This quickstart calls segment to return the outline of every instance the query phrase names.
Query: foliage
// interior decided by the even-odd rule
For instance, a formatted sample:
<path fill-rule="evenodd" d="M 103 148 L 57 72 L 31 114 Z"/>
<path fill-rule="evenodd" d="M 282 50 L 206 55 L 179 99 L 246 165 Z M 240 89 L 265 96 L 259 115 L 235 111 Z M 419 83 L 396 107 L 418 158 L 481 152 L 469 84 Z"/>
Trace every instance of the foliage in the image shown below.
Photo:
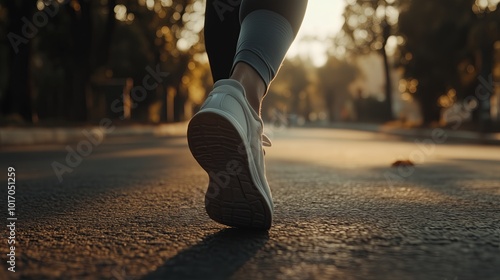
<path fill-rule="evenodd" d="M 479 75 L 485 79 L 491 76 L 494 65 L 494 43 L 500 40 L 500 13 L 497 0 L 476 1 L 472 0 L 445 0 L 441 1 L 423 0 L 347 0 L 347 6 L 344 13 L 345 23 L 336 40 L 338 54 L 356 55 L 372 52 L 380 53 L 384 59 L 384 66 L 386 74 L 386 100 L 390 100 L 390 77 L 388 69 L 391 68 L 387 60 L 386 45 L 390 39 L 398 43 L 397 60 L 396 66 L 403 67 L 405 80 L 401 85 L 413 85 L 405 88 L 405 94 L 412 94 L 420 106 L 425 125 L 439 121 L 441 116 L 441 108 L 475 94 Z M 482 107 L 489 109 L 489 100 L 485 100 Z M 483 114 L 489 115 L 489 110 Z"/>
<path fill-rule="evenodd" d="M 356 79 L 359 75 L 359 69 L 355 66 L 346 61 L 337 59 L 337 58 L 331 56 L 325 65 L 317 70 L 317 73 L 319 81 L 319 86 L 324 95 L 325 105 L 330 117 L 330 121 L 334 121 L 340 119 L 339 113 L 340 114 L 345 104 L 345 102 L 351 98 L 349 87 Z"/>
<path fill-rule="evenodd" d="M 11 59 L 1 63 L 11 77 L 5 91 L 0 91 L 1 115 L 19 114 L 25 111 L 31 112 L 21 114 L 25 121 L 52 119 L 79 121 L 90 120 L 98 108 L 88 107 L 97 105 L 95 100 L 111 91 L 99 91 L 103 86 L 115 84 L 115 92 L 125 85 L 125 78 L 132 78 L 135 85 L 141 85 L 147 73 L 147 67 L 169 73 L 168 77 L 158 86 L 147 91 L 147 97 L 134 108 L 131 116 L 137 120 L 145 121 L 149 120 L 151 106 L 159 101 L 166 101 L 165 94 L 170 87 L 175 105 L 164 104 L 160 106 L 171 108 L 176 119 L 183 119 L 184 104 L 189 100 L 188 87 L 183 86 L 183 78 L 195 69 L 189 66 L 205 62 L 200 54 L 204 53 L 203 42 L 200 36 L 203 25 L 203 2 L 196 0 L 163 0 L 159 1 L 145 0 L 78 0 L 62 1 L 20 0 L 13 4 L 14 1 L 2 1 L 0 5 L 0 32 L 8 34 L 13 33 L 22 36 L 23 26 L 37 14 L 48 14 L 48 20 L 36 28 L 36 32 L 20 45 L 25 52 L 16 53 L 10 41 L 3 41 L 1 50 Z M 33 85 L 22 91 L 20 85 L 31 83 Z M 20 68 L 19 60 L 26 61 Z M 57 10 L 55 14 L 49 14 L 50 10 Z M 17 98 L 23 92 L 24 99 Z M 101 105 L 109 108 L 110 104 Z"/>
<path fill-rule="evenodd" d="M 372 52 L 380 53 L 383 59 L 383 64 L 385 76 L 385 112 L 387 112 L 386 120 L 392 119 L 392 94 L 391 67 L 386 49 L 389 38 L 393 34 L 393 30 L 397 23 L 398 9 L 404 0 L 373 0 L 369 1 L 363 0 L 348 0 L 344 15 L 345 22 L 340 33 L 337 38 L 337 43 L 345 48 L 349 55 L 355 55 L 366 54 Z"/>
<path fill-rule="evenodd" d="M 406 10 L 402 12 L 399 18 L 399 32 L 404 38 L 404 43 L 400 45 L 401 63 L 405 70 L 405 79 L 418 81 L 418 90 L 412 92 L 420 104 L 425 123 L 439 121 L 440 117 L 439 100 L 443 94 L 454 98 L 457 93 L 460 100 L 474 93 L 475 79 L 470 77 L 476 77 L 482 73 L 486 75 L 491 75 L 492 71 L 494 42 L 498 40 L 498 31 L 488 31 L 488 29 L 498 30 L 498 24 L 490 14 L 490 9 L 481 9 L 474 0 L 445 0 L 441 1 L 422 0 L 418 1 L 411 1 Z M 487 59 L 481 62 L 480 56 Z M 497 9 L 489 3 L 492 9 Z"/>

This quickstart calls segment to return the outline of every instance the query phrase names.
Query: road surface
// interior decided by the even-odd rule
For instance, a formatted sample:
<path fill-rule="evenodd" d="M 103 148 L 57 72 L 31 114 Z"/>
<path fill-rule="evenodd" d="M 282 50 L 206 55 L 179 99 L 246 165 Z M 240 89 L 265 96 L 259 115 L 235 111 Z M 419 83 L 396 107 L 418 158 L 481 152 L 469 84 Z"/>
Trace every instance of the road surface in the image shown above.
<path fill-rule="evenodd" d="M 15 167 L 16 184 L 15 203 L 16 230 L 15 273 L 9 272 L 6 255 L 10 252 L 7 229 L 1 242 L 2 264 L 0 278 L 15 279 L 427 279 L 453 280 L 472 279 L 500 279 L 500 147 L 448 143 L 445 136 L 437 133 L 435 139 L 399 139 L 367 132 L 327 129 L 276 129 L 270 131 L 274 146 L 266 149 L 268 177 L 275 201 L 275 217 L 272 229 L 267 233 L 229 229 L 210 220 L 205 213 L 203 200 L 208 178 L 189 153 L 185 137 L 110 137 L 96 146 L 83 144 L 3 148 L 0 152 L 1 181 L 7 186 L 7 167 Z M 390 167 L 394 161 L 412 158 L 415 167 Z M 2 211 L 7 218 L 7 188 L 3 188 Z M 86 154 L 80 158 L 68 156 L 68 149 Z M 55 165 L 62 180 L 56 175 Z"/>

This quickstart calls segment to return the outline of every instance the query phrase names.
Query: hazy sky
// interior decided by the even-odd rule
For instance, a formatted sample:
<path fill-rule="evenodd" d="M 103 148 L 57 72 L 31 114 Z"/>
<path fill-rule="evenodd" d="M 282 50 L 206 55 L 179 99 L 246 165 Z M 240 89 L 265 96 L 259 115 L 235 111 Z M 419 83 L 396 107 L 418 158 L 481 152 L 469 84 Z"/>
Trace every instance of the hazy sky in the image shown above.
<path fill-rule="evenodd" d="M 309 56 L 317 66 L 325 62 L 326 58 L 325 54 L 326 46 L 320 42 L 311 44 L 306 44 L 301 40 L 304 36 L 311 35 L 315 35 L 321 37 L 325 37 L 330 34 L 334 34 L 339 31 L 342 26 L 343 22 L 342 14 L 344 10 L 345 4 L 344 0 L 309 0 L 305 17 L 300 31 L 296 40 L 290 49 L 288 56 L 294 56 L 298 55 L 305 56 Z"/>

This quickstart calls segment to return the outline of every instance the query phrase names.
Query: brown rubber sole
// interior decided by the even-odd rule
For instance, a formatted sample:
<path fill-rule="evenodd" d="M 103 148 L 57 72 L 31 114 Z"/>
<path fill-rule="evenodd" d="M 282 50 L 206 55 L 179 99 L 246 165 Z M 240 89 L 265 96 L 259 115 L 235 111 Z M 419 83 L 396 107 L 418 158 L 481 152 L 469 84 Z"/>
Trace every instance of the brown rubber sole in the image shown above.
<path fill-rule="evenodd" d="M 192 154 L 199 164 L 209 175 L 209 184 L 205 199 L 205 208 L 210 218 L 219 223 L 233 227 L 259 229 L 269 229 L 272 222 L 272 214 L 263 195 L 255 184 L 250 170 L 249 161 L 244 142 L 238 131 L 230 121 L 221 115 L 210 112 L 203 112 L 194 116 L 188 127 L 188 143 Z"/>

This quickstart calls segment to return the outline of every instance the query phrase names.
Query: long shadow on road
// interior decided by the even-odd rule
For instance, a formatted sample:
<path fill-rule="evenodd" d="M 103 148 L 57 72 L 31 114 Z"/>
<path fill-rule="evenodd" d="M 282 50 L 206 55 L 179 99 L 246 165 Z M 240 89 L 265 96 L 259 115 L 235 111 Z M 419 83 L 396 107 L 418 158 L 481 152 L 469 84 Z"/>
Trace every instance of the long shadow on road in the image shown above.
<path fill-rule="evenodd" d="M 147 280 L 158 279 L 228 279 L 240 268 L 248 262 L 269 240 L 269 236 L 267 232 L 255 232 L 231 228 L 227 228 L 206 237 L 197 244 L 180 252 L 155 271 L 141 279 Z"/>
<path fill-rule="evenodd" d="M 135 138 L 131 137 L 119 141 L 115 139 L 105 140 L 101 146 L 95 147 L 88 157 L 83 157 L 77 166 L 69 166 L 66 160 L 68 152 L 63 145 L 24 149 L 0 150 L 0 166 L 6 170 L 7 166 L 16 166 L 18 191 L 17 195 L 18 203 L 24 207 L 19 212 L 20 217 L 27 221 L 39 223 L 47 218 L 67 213 L 71 213 L 103 198 L 107 199 L 107 204 L 122 192 L 151 185 L 163 180 L 169 180 L 169 175 L 163 172 L 176 166 L 180 158 L 187 154 L 187 144 L 175 137 L 150 139 L 146 138 Z M 62 181 L 58 181 L 52 165 L 56 161 L 65 165 Z M 5 181 L 5 174 L 0 175 L 0 180 Z M 68 145 L 75 149 L 76 144 Z"/>

